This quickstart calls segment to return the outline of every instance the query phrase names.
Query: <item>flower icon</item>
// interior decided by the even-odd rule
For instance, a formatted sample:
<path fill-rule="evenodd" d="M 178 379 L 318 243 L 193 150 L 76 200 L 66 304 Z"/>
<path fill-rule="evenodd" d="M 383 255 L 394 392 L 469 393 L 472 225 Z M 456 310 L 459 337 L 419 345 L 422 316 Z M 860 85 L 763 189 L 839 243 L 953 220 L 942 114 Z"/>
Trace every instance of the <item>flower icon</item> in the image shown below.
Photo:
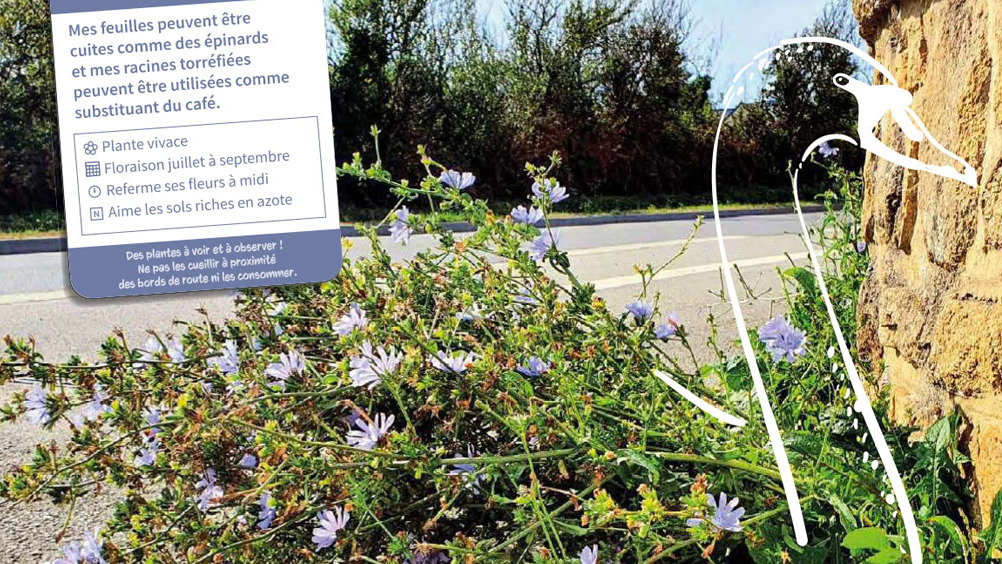
<path fill-rule="evenodd" d="M 85 153 L 89 156 L 93 156 L 97 154 L 98 149 L 98 145 L 92 141 L 88 141 L 84 146 Z"/>

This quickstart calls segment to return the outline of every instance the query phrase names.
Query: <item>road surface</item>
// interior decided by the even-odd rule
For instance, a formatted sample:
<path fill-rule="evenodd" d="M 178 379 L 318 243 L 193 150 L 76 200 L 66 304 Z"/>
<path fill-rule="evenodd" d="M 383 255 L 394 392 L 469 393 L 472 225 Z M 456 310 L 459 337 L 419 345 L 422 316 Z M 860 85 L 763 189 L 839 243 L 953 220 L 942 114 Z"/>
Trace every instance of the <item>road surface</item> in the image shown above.
<path fill-rule="evenodd" d="M 75 354 L 87 360 L 96 360 L 96 352 L 113 328 L 122 328 L 134 343 L 144 342 L 148 328 L 169 334 L 175 320 L 198 320 L 203 313 L 220 322 L 232 314 L 232 292 L 211 292 L 182 295 L 90 301 L 75 296 L 68 286 L 65 253 L 0 256 L 0 336 L 35 337 L 38 349 L 48 360 L 59 360 Z M 581 281 L 593 282 L 614 312 L 636 298 L 641 286 L 633 265 L 651 264 L 657 267 L 675 255 L 694 225 L 687 220 L 636 224 L 618 224 L 561 228 L 562 248 L 569 251 L 572 267 Z M 742 275 L 755 297 L 744 306 L 751 325 L 757 325 L 783 309 L 777 269 L 804 261 L 805 251 L 795 215 L 743 216 L 722 220 L 730 260 L 738 265 Z M 700 361 L 712 358 L 711 350 L 704 344 L 708 335 L 707 314 L 715 315 L 723 346 L 737 338 L 729 306 L 719 298 L 722 290 L 715 226 L 709 221 L 699 231 L 690 250 L 660 275 L 650 290 L 660 293 L 661 311 L 675 311 L 689 331 Z M 0 562 L 35 563 L 60 556 L 53 537 L 65 518 L 63 510 L 45 502 L 16 507 L 0 505 Z M 34 443 L 65 435 L 65 429 L 56 429 L 51 435 L 35 426 L 21 422 L 15 425 L 0 425 L 0 468 L 6 469 L 30 459 Z M 109 512 L 110 493 L 77 505 L 67 539 L 79 539 L 85 528 L 98 526 Z M 395 259 L 403 260 L 432 243 L 427 236 L 415 236 L 407 248 L 385 241 Z M 357 257 L 368 250 L 368 241 L 356 240 L 349 256 Z M 0 389 L 0 402 L 6 402 L 12 389 Z"/>

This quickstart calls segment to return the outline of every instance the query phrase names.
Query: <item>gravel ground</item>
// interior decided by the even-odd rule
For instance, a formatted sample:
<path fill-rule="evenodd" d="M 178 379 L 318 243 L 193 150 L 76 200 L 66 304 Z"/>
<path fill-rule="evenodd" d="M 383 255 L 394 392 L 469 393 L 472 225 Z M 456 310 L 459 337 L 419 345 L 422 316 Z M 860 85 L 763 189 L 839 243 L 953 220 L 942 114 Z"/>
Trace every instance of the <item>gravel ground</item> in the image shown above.
<path fill-rule="evenodd" d="M 65 524 L 67 509 L 47 500 L 18 505 L 0 500 L 0 562 L 12 564 L 35 564 L 49 561 L 62 555 L 55 538 Z M 30 460 L 36 442 L 50 440 L 61 442 L 69 437 L 68 425 L 64 423 L 58 425 L 50 432 L 40 431 L 37 425 L 19 419 L 18 423 L 0 425 L 0 457 L 5 471 L 11 467 Z M 67 529 L 65 540 L 81 539 L 86 530 L 106 521 L 111 515 L 115 492 L 106 489 L 78 501 Z M 18 387 L 8 386 L 0 389 L 0 404 L 7 404 Z"/>
<path fill-rule="evenodd" d="M 78 500 L 61 542 L 55 539 L 65 524 L 68 507 L 57 505 L 47 500 L 17 505 L 0 500 L 0 564 L 32 564 L 47 563 L 62 556 L 61 545 L 73 540 L 82 540 L 84 532 L 101 526 L 111 517 L 119 492 L 105 486 L 100 490 Z M 0 474 L 31 460 L 36 443 L 52 441 L 61 444 L 70 437 L 69 426 L 65 421 L 58 424 L 50 431 L 44 431 L 37 425 L 21 419 L 14 424 L 0 424 Z M 72 354 L 81 354 L 86 361 L 97 361 L 95 354 L 111 327 L 100 327 L 85 342 L 65 343 L 54 341 L 38 344 L 47 361 L 60 361 Z M 184 318 L 193 320 L 204 319 L 186 302 L 160 298 L 164 303 L 177 305 L 164 308 L 156 328 L 163 333 L 171 328 L 171 319 Z M 123 315 L 126 320 L 120 324 L 130 341 L 145 341 L 147 328 Z M 211 318 L 219 323 L 229 314 L 229 292 L 223 297 L 213 297 Z M 9 385 L 0 388 L 0 405 L 6 405 L 17 391 L 27 389 L 23 386 Z"/>

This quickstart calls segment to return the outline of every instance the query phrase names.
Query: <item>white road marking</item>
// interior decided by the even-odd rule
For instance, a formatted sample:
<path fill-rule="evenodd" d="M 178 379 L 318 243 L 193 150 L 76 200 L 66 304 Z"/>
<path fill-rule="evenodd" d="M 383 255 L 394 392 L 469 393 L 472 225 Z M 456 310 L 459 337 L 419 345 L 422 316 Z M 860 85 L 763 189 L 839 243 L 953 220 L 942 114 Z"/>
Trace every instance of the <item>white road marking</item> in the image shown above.
<path fill-rule="evenodd" d="M 74 294 L 71 290 L 55 290 L 55 291 L 31 293 L 17 294 L 0 295 L 0 305 L 14 305 L 18 304 L 42 302 L 59 300 L 72 298 Z"/>
<path fill-rule="evenodd" d="M 637 243 L 580 249 L 566 251 L 569 257 L 591 256 L 601 254 L 655 249 L 674 246 L 679 246 L 685 243 L 688 239 L 677 239 L 675 240 L 645 243 Z M 715 242 L 717 238 L 701 238 L 692 240 L 693 244 L 708 242 Z M 747 239 L 749 236 L 731 236 L 726 238 L 732 240 Z"/>
<path fill-rule="evenodd" d="M 660 242 L 629 244 L 572 250 L 567 253 L 572 257 L 588 256 L 609 253 L 645 250 L 674 246 L 683 244 L 686 239 Z M 44 292 L 0 295 L 0 306 L 53 301 L 73 298 L 75 294 L 71 289 L 64 289 Z M 656 276 L 654 280 L 664 280 L 715 271 L 719 268 L 719 263 L 715 263 L 665 271 Z M 610 289 L 640 284 L 639 275 L 633 275 L 603 279 L 595 282 L 597 289 Z M 757 259 L 749 259 L 735 263 L 740 267 L 756 266 L 786 261 L 785 254 Z M 693 243 L 715 241 L 715 238 L 693 239 Z M 794 260 L 806 257 L 806 253 L 791 255 Z M 744 236 L 733 236 L 726 239 L 745 239 L 750 237 Z M 507 261 L 496 263 L 496 266 L 507 264 Z"/>
<path fill-rule="evenodd" d="M 786 255 L 776 255 L 735 261 L 730 264 L 739 268 L 745 268 L 783 263 L 791 260 L 796 261 L 804 259 L 809 255 L 805 252 Z M 654 276 L 653 280 L 658 281 L 677 278 L 718 271 L 721 267 L 719 263 L 714 263 L 668 270 L 662 272 Z M 597 290 L 605 290 L 642 284 L 639 274 L 632 275 L 615 277 L 591 281 L 595 286 Z"/>

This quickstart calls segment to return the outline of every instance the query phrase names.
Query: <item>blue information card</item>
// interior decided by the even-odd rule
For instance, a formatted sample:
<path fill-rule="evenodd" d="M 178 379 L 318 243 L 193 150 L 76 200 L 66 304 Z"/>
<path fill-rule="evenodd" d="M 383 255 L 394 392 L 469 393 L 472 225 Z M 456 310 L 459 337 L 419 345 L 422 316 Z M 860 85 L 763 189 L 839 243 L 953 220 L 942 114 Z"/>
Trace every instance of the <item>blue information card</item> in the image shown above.
<path fill-rule="evenodd" d="M 332 279 L 340 269 L 341 255 L 324 7 L 323 0 L 51 0 L 71 285 L 80 296 L 95 298 L 318 282 Z"/>

